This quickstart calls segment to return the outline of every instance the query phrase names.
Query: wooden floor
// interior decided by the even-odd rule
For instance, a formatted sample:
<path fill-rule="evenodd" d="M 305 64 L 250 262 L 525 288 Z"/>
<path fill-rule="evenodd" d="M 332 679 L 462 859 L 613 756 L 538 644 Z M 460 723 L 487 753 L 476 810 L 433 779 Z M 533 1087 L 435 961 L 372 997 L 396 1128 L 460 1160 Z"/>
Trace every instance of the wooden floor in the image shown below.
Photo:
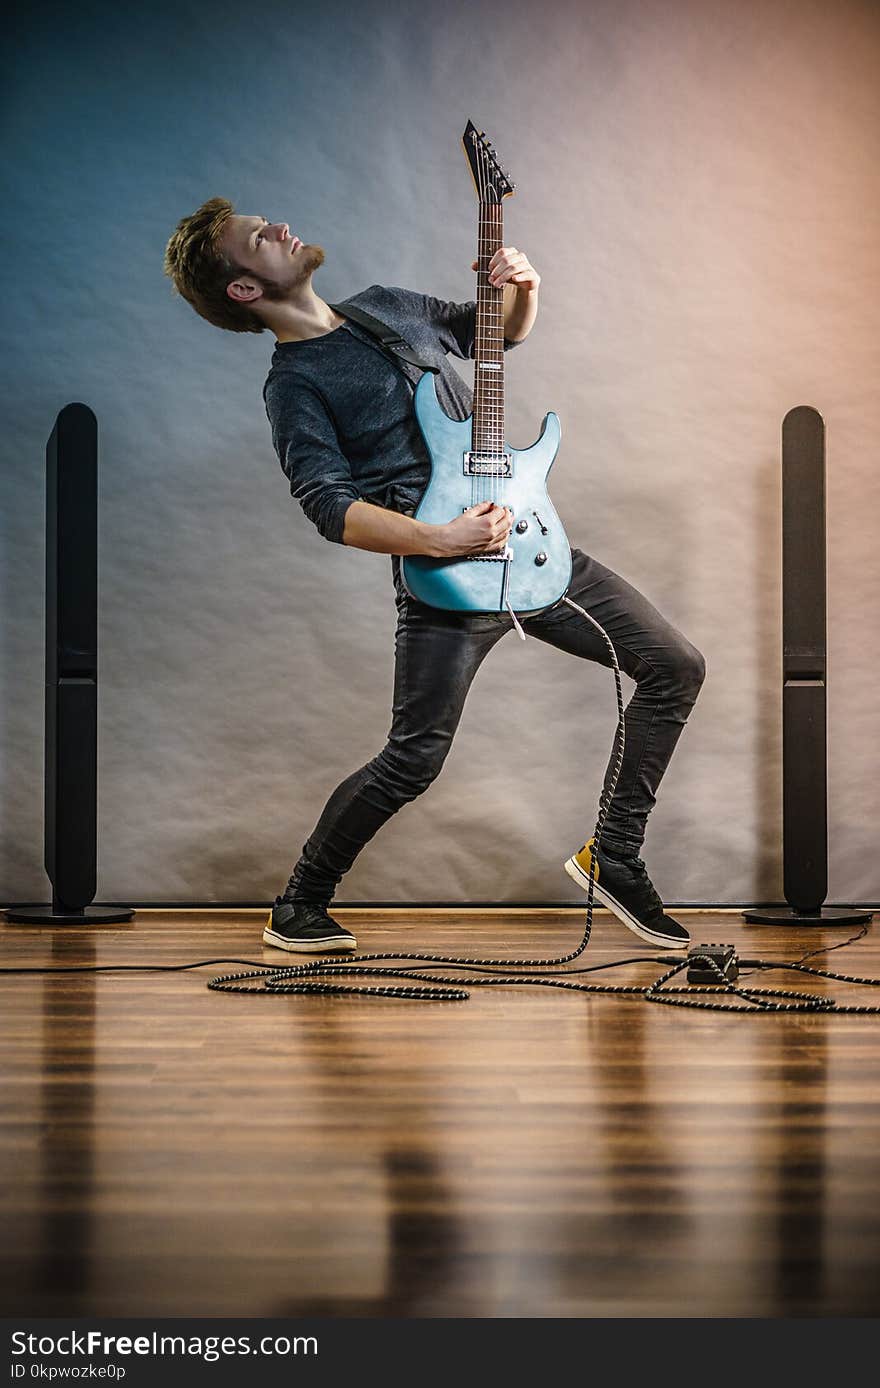
<path fill-rule="evenodd" d="M 724 1015 L 537 988 L 475 989 L 467 1003 L 430 1003 L 371 998 L 228 996 L 205 989 L 214 968 L 191 973 L 0 977 L 2 1298 L 3 1314 L 428 1317 L 853 1316 L 880 1313 L 880 1017 Z M 219 956 L 287 963 L 292 959 L 259 944 L 265 912 L 142 912 L 128 925 L 48 930 L 0 922 L 0 964 L 169 963 Z M 583 917 L 578 912 L 457 913 L 340 911 L 364 949 L 428 949 L 459 954 L 552 955 L 575 946 Z M 733 941 L 743 955 L 790 959 L 849 932 L 749 928 L 737 914 L 684 914 L 695 940 Z M 601 911 L 584 963 L 649 952 Z M 829 968 L 880 977 L 880 947 L 874 926 L 864 941 L 828 957 Z M 605 981 L 647 984 L 657 967 L 640 964 L 599 975 Z M 878 1004 L 880 991 L 833 985 L 836 996 Z"/>

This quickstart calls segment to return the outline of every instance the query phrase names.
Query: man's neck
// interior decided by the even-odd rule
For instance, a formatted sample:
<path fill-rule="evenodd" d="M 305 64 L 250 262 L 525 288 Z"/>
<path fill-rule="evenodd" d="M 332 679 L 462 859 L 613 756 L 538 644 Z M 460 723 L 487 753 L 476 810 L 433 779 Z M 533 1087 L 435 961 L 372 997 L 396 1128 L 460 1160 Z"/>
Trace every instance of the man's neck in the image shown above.
<path fill-rule="evenodd" d="M 276 333 L 277 342 L 304 341 L 326 335 L 342 325 L 346 321 L 343 315 L 337 313 L 309 287 L 298 300 L 282 303 L 273 303 L 271 315 L 266 317 L 267 325 Z"/>

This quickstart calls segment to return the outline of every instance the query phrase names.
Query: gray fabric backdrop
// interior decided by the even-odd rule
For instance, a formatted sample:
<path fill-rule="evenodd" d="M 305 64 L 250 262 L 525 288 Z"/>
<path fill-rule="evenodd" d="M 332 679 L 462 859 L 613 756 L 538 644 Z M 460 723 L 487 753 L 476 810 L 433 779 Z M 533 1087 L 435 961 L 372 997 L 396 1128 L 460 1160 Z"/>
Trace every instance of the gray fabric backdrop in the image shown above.
<path fill-rule="evenodd" d="M 527 345 L 508 357 L 508 434 L 515 447 L 531 443 L 547 408 L 561 414 L 564 438 L 551 487 L 572 539 L 637 584 L 707 655 L 709 680 L 667 776 L 645 851 L 657 887 L 673 902 L 780 900 L 780 419 L 793 404 L 813 403 L 827 419 L 830 654 L 830 900 L 877 900 L 877 454 L 880 9 L 857 0 L 628 0 L 341 4 L 178 4 L 42 6 L 7 27 L 4 134 L 2 589 L 2 901 L 47 899 L 42 863 L 44 447 L 58 408 L 76 398 L 92 405 L 100 421 L 100 900 L 243 902 L 279 891 L 329 789 L 381 747 L 388 726 L 394 613 L 388 559 L 327 545 L 300 515 L 272 450 L 260 392 L 274 339 L 220 333 L 171 295 L 160 261 L 176 220 L 215 193 L 327 247 L 316 289 L 331 301 L 377 281 L 470 299 L 477 209 L 458 139 L 469 115 L 490 134 L 519 188 L 505 205 L 507 241 L 525 249 L 543 277 L 541 318 Z M 480 673 L 444 776 L 365 850 L 341 896 L 343 900 L 582 901 L 559 865 L 588 832 L 615 719 L 610 673 L 509 636 Z"/>

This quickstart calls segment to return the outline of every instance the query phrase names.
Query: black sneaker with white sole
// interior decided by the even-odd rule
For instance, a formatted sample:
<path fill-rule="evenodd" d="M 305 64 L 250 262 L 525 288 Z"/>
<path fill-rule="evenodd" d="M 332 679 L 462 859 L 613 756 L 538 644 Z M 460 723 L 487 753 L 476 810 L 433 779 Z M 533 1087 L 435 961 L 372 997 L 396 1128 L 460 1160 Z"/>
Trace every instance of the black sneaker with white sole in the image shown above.
<path fill-rule="evenodd" d="M 330 917 L 325 907 L 316 903 L 291 901 L 277 896 L 261 938 L 264 943 L 290 952 L 305 953 L 355 952 L 357 945 L 355 937 Z"/>
<path fill-rule="evenodd" d="M 680 923 L 665 913 L 662 902 L 651 882 L 642 859 L 638 857 L 618 857 L 605 852 L 601 845 L 594 854 L 594 838 L 565 862 L 565 870 L 584 890 L 588 890 L 591 870 L 594 878 L 594 898 L 613 912 L 622 923 L 641 939 L 649 943 L 671 948 L 686 948 L 690 941 L 689 933 Z"/>

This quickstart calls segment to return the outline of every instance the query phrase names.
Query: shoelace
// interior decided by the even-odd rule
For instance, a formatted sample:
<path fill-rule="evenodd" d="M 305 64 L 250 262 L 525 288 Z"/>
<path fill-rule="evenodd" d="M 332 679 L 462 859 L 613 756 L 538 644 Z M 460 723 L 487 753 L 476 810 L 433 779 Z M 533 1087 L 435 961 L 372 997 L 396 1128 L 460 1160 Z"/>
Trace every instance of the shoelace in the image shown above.
<path fill-rule="evenodd" d="M 295 903 L 291 902 L 282 902 L 277 905 L 288 904 L 297 906 L 300 914 L 299 924 L 310 925 L 318 925 L 339 924 L 331 920 L 327 908 L 316 903 L 304 902 Z"/>

